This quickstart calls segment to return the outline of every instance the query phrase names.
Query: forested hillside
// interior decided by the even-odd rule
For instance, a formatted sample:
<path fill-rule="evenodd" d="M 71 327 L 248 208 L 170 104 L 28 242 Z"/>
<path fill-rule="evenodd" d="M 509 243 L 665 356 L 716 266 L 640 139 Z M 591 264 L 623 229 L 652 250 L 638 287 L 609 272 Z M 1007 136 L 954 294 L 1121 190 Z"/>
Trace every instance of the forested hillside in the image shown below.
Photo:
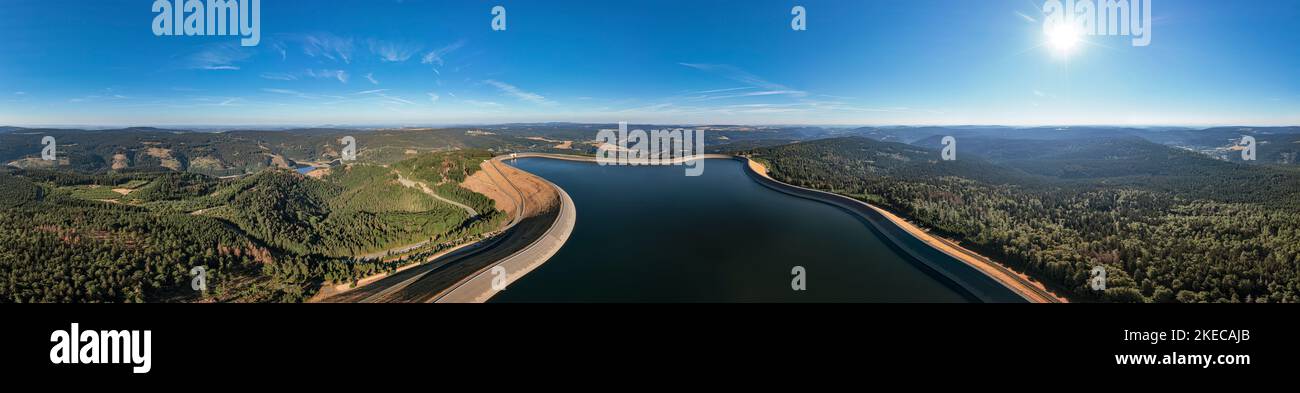
<path fill-rule="evenodd" d="M 1289 169 L 1227 163 L 1158 145 L 1111 139 L 1074 140 L 1055 149 L 1023 141 L 960 141 L 958 161 L 942 162 L 938 150 L 855 137 L 812 141 L 745 152 L 768 164 L 774 177 L 788 183 L 848 195 L 890 209 L 990 257 L 1027 272 L 1081 300 L 1169 302 L 1295 302 L 1300 289 L 1300 213 L 1287 206 L 1297 206 L 1297 174 Z M 1087 284 L 1092 267 L 1106 265 L 1109 285 L 1105 292 L 1092 291 Z M 993 156 L 986 161 L 976 151 Z M 994 151 L 1012 152 L 999 157 Z"/>
<path fill-rule="evenodd" d="M 1 302 L 270 301 L 303 301 L 326 282 L 347 282 L 401 265 L 394 259 L 358 258 L 367 255 L 387 255 L 400 248 L 402 256 L 412 260 L 463 242 L 475 240 L 500 226 L 505 218 L 487 198 L 459 187 L 455 182 L 444 182 L 438 189 L 455 190 L 444 197 L 476 201 L 480 216 L 471 217 L 463 210 L 398 181 L 396 170 L 373 164 L 353 164 L 333 168 L 319 180 L 287 169 L 269 168 L 250 176 L 230 180 L 167 170 L 144 171 L 130 170 L 88 173 L 78 171 L 0 168 L 0 244 Z M 464 169 L 478 167 L 486 152 L 439 153 L 434 161 L 418 155 L 404 167 L 424 173 L 420 165 L 455 161 Z M 208 291 L 202 293 L 191 290 L 191 268 L 206 267 Z M 463 180 L 464 173 L 446 175 Z"/>
<path fill-rule="evenodd" d="M 235 276 L 249 276 L 248 272 L 255 272 L 268 251 L 215 219 L 181 214 L 155 214 L 144 208 L 57 196 L 41 198 L 41 187 L 21 177 L 0 173 L 0 189 L 5 190 L 5 208 L 0 211 L 0 239 L 5 245 L 0 251 L 0 272 L 7 281 L 0 289 L 0 300 L 11 302 L 135 302 L 167 299 L 190 283 L 190 268 L 202 266 L 212 268 L 213 296 L 240 296 L 248 298 L 281 297 L 278 291 L 252 282 L 239 288 L 230 287 Z"/>
<path fill-rule="evenodd" d="M 396 247 L 422 242 L 455 229 L 469 218 L 464 212 L 448 204 L 440 202 L 416 189 L 401 186 L 389 170 L 376 166 L 360 165 L 339 169 L 320 181 L 286 170 L 268 170 L 238 182 L 219 194 L 223 205 L 205 214 L 226 219 L 250 234 L 278 248 L 300 254 L 314 253 L 334 257 L 361 255 Z"/>
<path fill-rule="evenodd" d="M 392 167 L 404 176 L 427 185 L 444 197 L 467 205 L 478 211 L 490 211 L 494 208 L 493 201 L 486 197 L 457 186 L 480 169 L 480 164 L 494 155 L 490 151 L 469 149 L 455 151 L 426 154 L 396 163 Z"/>
<path fill-rule="evenodd" d="M 465 149 L 524 150 L 535 149 L 546 150 L 547 145 L 526 138 L 462 128 L 433 129 L 423 128 L 401 129 L 301 129 L 270 131 L 246 130 L 203 132 L 149 128 L 135 128 L 103 130 L 53 129 L 32 129 L 16 128 L 0 134 L 0 165 L 9 164 L 37 170 L 48 166 L 38 158 L 43 147 L 41 141 L 46 135 L 56 139 L 58 158 L 66 164 L 59 169 L 92 172 L 134 170 L 167 170 L 217 176 L 249 175 L 271 167 L 292 168 L 302 163 L 326 163 L 340 159 L 345 136 L 355 137 L 359 162 L 389 164 L 413 157 L 419 153 Z"/>

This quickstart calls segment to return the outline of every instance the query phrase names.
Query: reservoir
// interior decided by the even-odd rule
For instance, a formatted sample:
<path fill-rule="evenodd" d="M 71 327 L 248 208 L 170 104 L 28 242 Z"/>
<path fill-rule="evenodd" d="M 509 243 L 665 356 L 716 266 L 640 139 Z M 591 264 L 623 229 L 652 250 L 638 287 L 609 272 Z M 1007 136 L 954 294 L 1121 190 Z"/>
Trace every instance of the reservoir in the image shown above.
<path fill-rule="evenodd" d="M 777 192 L 753 180 L 738 160 L 708 159 L 702 176 L 686 177 L 682 166 L 600 166 L 594 163 L 538 158 L 526 158 L 506 162 L 555 183 L 572 196 L 578 216 L 573 234 L 554 257 L 529 274 L 514 281 L 491 302 L 971 302 L 980 300 L 961 286 L 896 249 L 860 217 L 834 206 Z M 957 259 L 929 261 L 980 290 L 986 300 L 1012 302 L 1024 301 Z M 806 291 L 792 290 L 793 268 L 800 265 L 806 273 Z"/>

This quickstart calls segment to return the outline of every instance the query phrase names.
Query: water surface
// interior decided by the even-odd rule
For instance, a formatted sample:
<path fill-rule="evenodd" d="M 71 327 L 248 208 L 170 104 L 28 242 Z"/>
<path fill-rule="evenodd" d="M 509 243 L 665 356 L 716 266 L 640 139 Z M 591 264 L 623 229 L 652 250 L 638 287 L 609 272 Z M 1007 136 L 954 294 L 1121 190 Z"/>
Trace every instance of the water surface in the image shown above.
<path fill-rule="evenodd" d="M 554 182 L 569 193 L 577 208 L 577 224 L 568 242 L 549 262 L 514 282 L 492 302 L 596 302 L 600 301 L 731 302 L 958 302 L 975 301 L 968 293 L 894 250 L 861 219 L 839 208 L 770 190 L 749 177 L 738 160 L 707 160 L 703 177 L 686 177 L 682 166 L 600 166 L 595 164 L 540 158 L 514 160 L 513 165 Z M 791 290 L 792 268 L 799 265 L 806 269 L 807 291 Z"/>

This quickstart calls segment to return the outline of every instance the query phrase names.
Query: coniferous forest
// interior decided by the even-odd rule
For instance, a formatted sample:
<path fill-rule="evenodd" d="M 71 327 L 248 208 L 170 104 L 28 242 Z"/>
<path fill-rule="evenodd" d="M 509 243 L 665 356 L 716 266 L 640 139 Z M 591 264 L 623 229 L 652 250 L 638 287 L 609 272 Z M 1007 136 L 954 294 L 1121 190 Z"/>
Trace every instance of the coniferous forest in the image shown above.
<path fill-rule="evenodd" d="M 1063 140 L 1024 140 L 971 137 L 959 139 L 958 160 L 942 161 L 937 138 L 905 144 L 849 136 L 743 151 L 768 165 L 772 176 L 787 183 L 846 195 L 886 208 L 986 256 L 1034 276 L 1073 300 L 1118 302 L 1295 302 L 1300 292 L 1300 175 L 1294 166 L 1255 165 L 1220 160 L 1136 138 L 1079 138 Z M 1088 281 L 1095 266 L 1105 266 L 1108 282 L 1105 291 L 1092 290 Z"/>
<path fill-rule="evenodd" d="M 0 302 L 303 301 L 322 284 L 347 282 L 387 270 L 458 243 L 469 241 L 497 228 L 505 219 L 488 198 L 448 183 L 438 189 L 456 191 L 448 199 L 476 196 L 477 218 L 416 188 L 401 185 L 394 170 L 375 164 L 360 163 L 335 166 L 318 179 L 287 169 L 268 168 L 247 176 L 221 179 L 202 174 L 166 171 L 87 172 L 8 168 L 0 169 L 0 277 Z M 411 158 L 427 165 L 456 162 L 458 170 L 472 172 L 490 154 L 449 152 Z M 195 267 L 203 267 L 206 290 L 193 290 Z M 462 180 L 468 173 L 453 175 Z"/>

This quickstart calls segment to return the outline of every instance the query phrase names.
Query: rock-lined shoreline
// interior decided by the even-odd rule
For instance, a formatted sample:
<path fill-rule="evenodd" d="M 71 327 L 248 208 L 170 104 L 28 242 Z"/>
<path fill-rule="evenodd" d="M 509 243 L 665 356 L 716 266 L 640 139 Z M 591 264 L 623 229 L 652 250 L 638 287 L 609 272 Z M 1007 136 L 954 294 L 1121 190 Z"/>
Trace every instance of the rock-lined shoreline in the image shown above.
<path fill-rule="evenodd" d="M 795 186 L 777 180 L 769 176 L 763 164 L 745 157 L 733 157 L 746 163 L 747 172 L 760 183 L 773 189 L 790 195 L 831 204 L 859 215 L 876 228 L 877 232 L 882 234 L 900 249 L 935 272 L 942 275 L 982 301 L 990 301 L 984 292 L 948 271 L 904 244 L 901 231 L 930 247 L 964 263 L 987 276 L 1031 303 L 1067 303 L 1067 299 L 1051 293 L 1042 284 L 1031 281 L 1027 276 L 1015 272 L 991 259 L 969 250 L 947 240 L 934 236 L 904 219 L 886 210 L 859 200 L 828 192 Z M 892 223 L 892 228 L 881 224 Z"/>

